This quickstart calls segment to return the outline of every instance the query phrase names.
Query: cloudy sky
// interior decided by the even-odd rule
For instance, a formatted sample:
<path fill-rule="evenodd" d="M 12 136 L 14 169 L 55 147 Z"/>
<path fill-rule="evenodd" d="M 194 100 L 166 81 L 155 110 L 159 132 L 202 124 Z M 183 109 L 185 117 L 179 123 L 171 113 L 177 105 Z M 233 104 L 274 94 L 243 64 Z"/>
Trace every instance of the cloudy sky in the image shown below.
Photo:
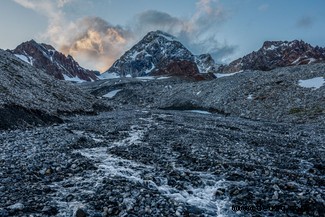
<path fill-rule="evenodd" d="M 104 71 L 128 49 L 138 41 L 149 31 L 160 29 L 174 35 L 195 54 L 211 53 L 217 62 L 226 63 L 261 47 L 264 40 L 288 40 L 301 39 L 315 46 L 317 45 L 325 47 L 325 0 L 319 0 L 169 0 L 1 0 L 0 15 L 0 26 L 2 30 L 0 37 L 0 49 L 13 49 L 22 42 L 33 39 L 39 42 L 49 43 L 62 52 L 73 56 L 83 67 Z"/>

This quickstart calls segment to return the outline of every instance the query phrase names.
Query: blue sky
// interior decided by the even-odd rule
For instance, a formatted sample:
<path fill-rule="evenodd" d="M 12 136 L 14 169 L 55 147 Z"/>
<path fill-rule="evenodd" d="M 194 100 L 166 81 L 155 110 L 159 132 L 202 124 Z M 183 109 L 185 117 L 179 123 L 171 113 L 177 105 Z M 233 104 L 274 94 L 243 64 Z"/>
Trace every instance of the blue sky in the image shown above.
<path fill-rule="evenodd" d="M 0 25 L 2 29 L 0 36 L 0 49 L 12 49 L 22 42 L 32 39 L 51 44 L 57 49 L 66 54 L 70 54 L 78 60 L 83 67 L 105 71 L 114 61 L 139 40 L 149 31 L 160 29 L 174 35 L 195 54 L 206 53 L 211 53 L 217 62 L 228 62 L 260 48 L 265 40 L 288 40 L 301 39 L 315 46 L 317 45 L 325 47 L 325 15 L 323 11 L 325 7 L 325 0 L 187 0 L 2 0 L 0 10 Z"/>

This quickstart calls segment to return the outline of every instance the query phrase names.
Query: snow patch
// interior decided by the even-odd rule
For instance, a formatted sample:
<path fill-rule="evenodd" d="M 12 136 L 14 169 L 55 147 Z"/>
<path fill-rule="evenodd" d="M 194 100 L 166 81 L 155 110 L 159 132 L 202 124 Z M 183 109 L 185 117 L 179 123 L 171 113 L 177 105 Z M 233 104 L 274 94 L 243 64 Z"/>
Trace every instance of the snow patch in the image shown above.
<path fill-rule="evenodd" d="M 117 89 L 119 90 L 114 90 L 110 92 L 109 92 L 106 94 L 102 96 L 108 98 L 113 98 L 118 92 L 122 91 L 122 89 Z"/>
<path fill-rule="evenodd" d="M 270 46 L 270 47 L 265 50 L 275 50 L 277 47 L 273 45 Z"/>
<path fill-rule="evenodd" d="M 50 57 L 49 55 L 51 62 L 53 62 L 53 57 L 56 51 L 52 49 L 48 50 Z"/>
<path fill-rule="evenodd" d="M 138 55 L 139 54 L 142 52 L 135 51 L 131 56 L 130 54 L 130 58 L 133 60 L 135 60 Z"/>
<path fill-rule="evenodd" d="M 153 80 L 156 78 L 153 76 L 147 76 L 145 77 L 136 77 L 136 79 L 145 80 Z"/>
<path fill-rule="evenodd" d="M 151 68 L 146 70 L 145 73 L 145 74 L 149 74 L 155 67 L 155 66 L 152 62 L 151 64 Z"/>
<path fill-rule="evenodd" d="M 167 79 L 171 77 L 161 76 L 163 77 L 158 77 L 157 80 Z"/>
<path fill-rule="evenodd" d="M 296 64 L 300 61 L 301 57 L 298 57 L 294 62 L 293 60 L 292 64 Z"/>
<path fill-rule="evenodd" d="M 64 79 L 64 80 L 73 82 L 80 83 L 86 82 L 86 81 L 81 79 L 76 76 L 77 77 L 70 77 L 64 74 L 63 73 Z"/>
<path fill-rule="evenodd" d="M 107 73 L 104 73 L 97 77 L 100 79 L 111 79 L 120 78 L 120 76 L 116 73 L 111 73 L 105 72 Z"/>
<path fill-rule="evenodd" d="M 309 88 L 317 89 L 321 87 L 325 84 L 325 79 L 322 77 L 317 77 L 313 78 L 305 80 L 299 80 L 299 85 L 300 87 Z"/>
<path fill-rule="evenodd" d="M 200 110 L 189 110 L 190 112 L 202 114 L 213 114 L 209 112 L 208 111 Z"/>
<path fill-rule="evenodd" d="M 214 75 L 218 78 L 232 76 L 239 73 L 243 72 L 243 70 L 240 70 L 242 71 L 231 73 L 225 73 L 227 74 L 221 73 L 214 73 Z"/>
<path fill-rule="evenodd" d="M 316 61 L 316 59 L 314 58 L 309 58 L 309 60 L 308 64 L 310 64 Z"/>
<path fill-rule="evenodd" d="M 31 65 L 33 65 L 32 57 L 18 54 L 14 54 L 14 55 L 23 61 Z"/>

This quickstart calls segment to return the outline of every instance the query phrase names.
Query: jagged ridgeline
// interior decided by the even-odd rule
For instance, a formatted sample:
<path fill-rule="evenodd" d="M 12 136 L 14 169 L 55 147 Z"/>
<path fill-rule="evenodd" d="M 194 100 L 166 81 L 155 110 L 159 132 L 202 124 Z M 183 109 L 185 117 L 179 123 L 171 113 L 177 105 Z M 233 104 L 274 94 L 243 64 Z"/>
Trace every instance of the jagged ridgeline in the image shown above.
<path fill-rule="evenodd" d="M 30 40 L 21 44 L 11 51 L 14 54 L 19 58 L 33 66 L 39 69 L 43 70 L 48 74 L 60 80 L 81 81 L 93 81 L 98 79 L 98 72 L 86 69 L 80 66 L 70 55 L 66 56 L 56 50 L 53 46 L 46 44 L 42 43 L 38 43 L 34 40 Z"/>
<path fill-rule="evenodd" d="M 219 71 L 226 72 L 236 72 L 244 70 L 257 70 L 268 71 L 280 67 L 281 67 L 310 64 L 314 63 L 325 62 L 325 48 L 317 47 L 319 46 L 314 47 L 309 44 L 302 41 L 295 40 L 290 42 L 286 41 L 268 41 L 264 42 L 263 46 L 258 51 L 248 54 L 243 57 L 236 60 L 232 62 L 228 65 L 224 65 L 219 68 Z"/>

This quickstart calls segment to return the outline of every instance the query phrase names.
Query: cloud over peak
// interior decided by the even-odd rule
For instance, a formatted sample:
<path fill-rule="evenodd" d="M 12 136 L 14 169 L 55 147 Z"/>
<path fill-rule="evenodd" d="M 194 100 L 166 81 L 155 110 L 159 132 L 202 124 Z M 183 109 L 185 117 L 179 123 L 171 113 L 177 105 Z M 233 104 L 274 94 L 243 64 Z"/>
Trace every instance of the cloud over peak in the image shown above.
<path fill-rule="evenodd" d="M 66 33 L 63 41 L 59 44 L 60 50 L 64 53 L 74 55 L 77 59 L 81 59 L 83 63 L 84 62 L 88 61 L 90 65 L 94 65 L 98 70 L 102 71 L 107 70 L 110 65 L 115 61 L 117 57 L 121 55 L 128 43 L 132 39 L 132 35 L 129 31 L 118 26 L 114 26 L 110 24 L 104 20 L 98 17 L 85 17 L 71 24 Z"/>
<path fill-rule="evenodd" d="M 144 36 L 149 31 L 161 30 L 169 33 L 175 36 L 191 50 L 194 54 L 209 53 L 220 60 L 234 51 L 235 47 L 220 42 L 218 38 L 218 32 L 219 26 L 227 20 L 227 14 L 218 0 L 198 0 L 196 4 L 196 11 L 191 18 L 187 19 L 178 18 L 167 13 L 155 10 L 148 10 L 136 15 L 132 23 L 127 27 L 116 26 L 111 24 L 99 17 L 84 17 L 80 19 L 71 21 L 67 20 L 63 9 L 68 4 L 73 4 L 73 0 L 13 0 L 17 3 L 26 8 L 31 9 L 48 18 L 48 29 L 42 36 L 43 40 L 48 41 L 56 47 L 62 52 L 74 56 L 83 66 L 103 71 L 107 70 L 113 63 L 118 58 L 133 44 Z"/>

